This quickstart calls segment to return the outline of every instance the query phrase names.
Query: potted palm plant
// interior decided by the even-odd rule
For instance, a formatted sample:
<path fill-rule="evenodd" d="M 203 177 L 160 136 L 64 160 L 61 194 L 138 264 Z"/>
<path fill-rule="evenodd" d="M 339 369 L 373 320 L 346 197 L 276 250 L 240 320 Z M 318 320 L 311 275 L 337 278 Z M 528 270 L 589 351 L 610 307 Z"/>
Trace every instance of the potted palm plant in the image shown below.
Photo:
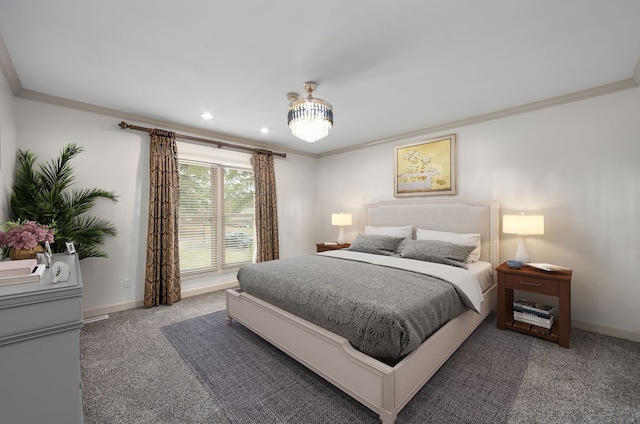
<path fill-rule="evenodd" d="M 55 240 L 50 246 L 54 253 L 65 252 L 67 242 L 73 242 L 80 259 L 87 257 L 104 257 L 108 256 L 102 249 L 106 236 L 116 236 L 117 231 L 114 225 L 106 220 L 89 214 L 96 201 L 101 198 L 117 202 L 117 196 L 112 192 L 97 188 L 83 189 L 71 188 L 76 181 L 70 161 L 84 150 L 74 142 L 64 146 L 58 158 L 36 166 L 37 156 L 28 151 L 18 150 L 15 175 L 10 196 L 10 210 L 15 220 L 26 220 L 35 222 L 55 229 Z"/>

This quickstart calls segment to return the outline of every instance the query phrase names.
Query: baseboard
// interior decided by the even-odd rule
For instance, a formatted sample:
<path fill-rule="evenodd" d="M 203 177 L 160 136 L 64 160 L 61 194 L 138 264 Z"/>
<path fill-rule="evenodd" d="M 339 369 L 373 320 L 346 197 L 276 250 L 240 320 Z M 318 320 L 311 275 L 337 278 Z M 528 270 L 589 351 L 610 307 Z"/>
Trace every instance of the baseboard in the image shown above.
<path fill-rule="evenodd" d="M 98 316 L 105 315 L 130 309 L 139 308 L 144 306 L 144 300 L 135 300 L 137 301 L 126 302 L 93 309 L 83 310 L 83 318 L 86 319 Z M 220 283 L 186 290 L 182 290 L 181 294 L 182 298 L 185 298 L 211 292 L 219 291 L 238 287 L 238 281 L 229 281 L 231 282 Z"/>
<path fill-rule="evenodd" d="M 621 329 L 583 321 L 576 320 L 572 320 L 572 328 L 574 328 L 592 332 L 600 334 L 618 338 L 625 339 L 635 342 L 640 342 L 640 332 Z"/>
<path fill-rule="evenodd" d="M 191 289 L 182 291 L 182 297 L 184 298 L 198 295 L 211 292 L 229 289 L 234 288 L 240 287 L 237 281 L 232 281 L 224 283 L 220 283 L 208 286 Z"/>
<path fill-rule="evenodd" d="M 83 310 L 83 319 L 87 320 L 94 317 L 104 315 L 108 315 L 112 313 L 136 308 L 143 307 L 143 300 L 139 300 L 135 301 L 127 302 L 93 309 L 89 309 Z"/>

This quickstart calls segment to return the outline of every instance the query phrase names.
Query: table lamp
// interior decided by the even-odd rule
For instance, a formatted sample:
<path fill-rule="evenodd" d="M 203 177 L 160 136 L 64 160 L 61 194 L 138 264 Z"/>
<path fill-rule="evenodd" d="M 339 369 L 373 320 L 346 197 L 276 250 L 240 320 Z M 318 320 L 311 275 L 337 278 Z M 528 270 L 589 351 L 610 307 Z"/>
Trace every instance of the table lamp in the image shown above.
<path fill-rule="evenodd" d="M 526 263 L 530 262 L 530 258 L 526 243 L 526 235 L 540 235 L 544 234 L 544 215 L 526 215 L 523 213 L 519 215 L 503 215 L 503 233 L 510 234 L 515 234 L 519 236 L 519 240 L 514 259 L 521 262 Z"/>
<path fill-rule="evenodd" d="M 352 225 L 352 214 L 339 212 L 341 213 L 332 213 L 332 225 L 340 227 L 338 239 L 337 241 L 339 245 L 345 244 L 344 232 L 343 227 L 348 225 Z"/>

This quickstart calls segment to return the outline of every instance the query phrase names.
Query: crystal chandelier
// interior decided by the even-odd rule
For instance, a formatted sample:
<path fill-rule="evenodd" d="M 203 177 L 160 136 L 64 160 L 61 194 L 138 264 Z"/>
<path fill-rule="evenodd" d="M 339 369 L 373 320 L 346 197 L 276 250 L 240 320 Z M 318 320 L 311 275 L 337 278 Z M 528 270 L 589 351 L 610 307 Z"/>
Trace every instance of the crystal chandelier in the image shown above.
<path fill-rule="evenodd" d="M 317 85 L 314 81 L 307 81 L 303 85 L 308 94 L 306 98 L 299 98 L 297 93 L 288 93 L 286 98 L 290 101 L 288 115 L 288 124 L 294 136 L 310 143 L 314 142 L 326 136 L 333 125 L 333 116 L 332 105 L 328 102 L 311 96 Z"/>

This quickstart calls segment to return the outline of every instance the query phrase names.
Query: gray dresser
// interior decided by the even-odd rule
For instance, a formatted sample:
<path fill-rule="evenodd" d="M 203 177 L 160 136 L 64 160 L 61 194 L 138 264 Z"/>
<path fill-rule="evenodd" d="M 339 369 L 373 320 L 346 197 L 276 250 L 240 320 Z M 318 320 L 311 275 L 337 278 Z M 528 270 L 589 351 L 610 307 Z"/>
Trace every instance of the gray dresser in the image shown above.
<path fill-rule="evenodd" d="M 82 279 L 77 255 L 54 255 L 53 262 L 64 261 L 70 268 L 70 278 L 65 282 L 53 284 L 50 268 L 40 282 L 0 286 L 0 422 L 9 424 L 82 423 L 83 419 L 80 364 L 79 336 L 82 325 Z"/>

